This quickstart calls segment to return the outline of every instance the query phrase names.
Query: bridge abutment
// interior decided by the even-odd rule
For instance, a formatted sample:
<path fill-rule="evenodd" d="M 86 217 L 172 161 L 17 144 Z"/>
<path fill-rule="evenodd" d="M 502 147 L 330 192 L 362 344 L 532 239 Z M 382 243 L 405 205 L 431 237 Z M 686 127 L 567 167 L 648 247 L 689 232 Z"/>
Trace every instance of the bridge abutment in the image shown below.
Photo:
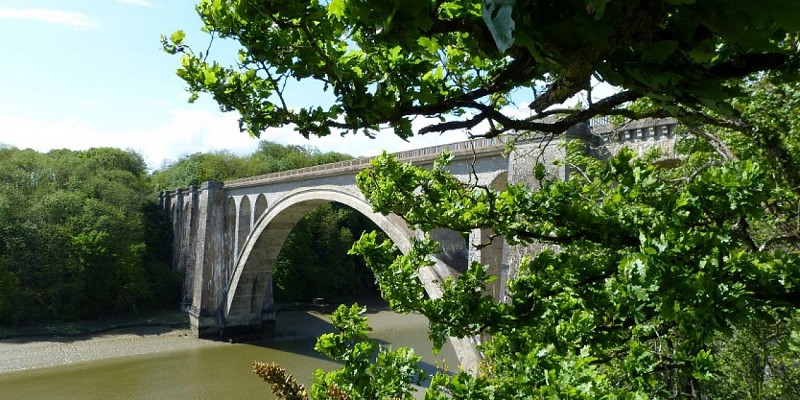
<path fill-rule="evenodd" d="M 198 190 L 197 205 L 196 232 L 194 236 L 194 270 L 192 286 L 192 300 L 189 312 L 191 329 L 198 337 L 218 336 L 221 325 L 222 315 L 220 306 L 226 282 L 223 276 L 224 257 L 225 251 L 224 230 L 224 191 L 222 182 L 209 181 L 202 184 Z"/>

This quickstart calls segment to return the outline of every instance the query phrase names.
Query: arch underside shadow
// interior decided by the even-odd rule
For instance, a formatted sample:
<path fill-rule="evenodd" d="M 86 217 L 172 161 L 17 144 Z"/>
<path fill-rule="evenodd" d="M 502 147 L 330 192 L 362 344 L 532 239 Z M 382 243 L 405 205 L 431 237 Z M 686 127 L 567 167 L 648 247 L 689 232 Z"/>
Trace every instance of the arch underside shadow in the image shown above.
<path fill-rule="evenodd" d="M 346 205 L 363 214 L 375 223 L 395 244 L 404 255 L 410 249 L 411 241 L 415 234 L 402 219 L 394 215 L 386 216 L 373 212 L 371 206 L 360 197 L 338 186 L 326 185 L 312 188 L 303 188 L 294 190 L 270 206 L 268 210 L 255 222 L 252 230 L 244 242 L 224 298 L 222 323 L 224 327 L 245 326 L 260 327 L 264 321 L 274 320 L 273 302 L 271 287 L 272 270 L 287 237 L 296 224 L 308 213 L 323 203 L 336 202 Z M 440 282 L 448 277 L 454 277 L 457 271 L 440 259 L 435 259 L 436 264 L 419 271 L 419 276 L 429 296 L 433 298 L 442 297 Z M 451 339 L 462 366 L 469 369 L 476 368 L 479 356 L 469 339 Z"/>

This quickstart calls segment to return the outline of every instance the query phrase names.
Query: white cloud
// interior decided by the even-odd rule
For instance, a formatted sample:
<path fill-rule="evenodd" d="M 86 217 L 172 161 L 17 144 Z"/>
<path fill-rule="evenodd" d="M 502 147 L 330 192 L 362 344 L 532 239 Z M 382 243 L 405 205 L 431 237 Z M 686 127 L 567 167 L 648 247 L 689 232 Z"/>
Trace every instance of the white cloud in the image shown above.
<path fill-rule="evenodd" d="M 147 0 L 115 0 L 119 3 L 138 6 L 147 7 L 154 7 L 156 6 L 149 1 Z"/>
<path fill-rule="evenodd" d="M 142 155 L 150 168 L 158 168 L 164 160 L 175 160 L 186 154 L 227 149 L 242 154 L 250 153 L 257 147 L 257 141 L 238 131 L 235 115 L 217 114 L 202 110 L 171 111 L 171 118 L 166 124 L 145 130 L 140 129 L 111 131 L 91 126 L 81 120 L 48 121 L 10 115 L 0 115 L 0 143 L 20 148 L 29 148 L 42 152 L 63 148 L 81 150 L 93 147 L 114 147 L 134 150 Z"/>
<path fill-rule="evenodd" d="M 42 152 L 63 148 L 81 150 L 93 147 L 114 147 L 133 150 L 141 154 L 151 169 L 159 168 L 165 161 L 173 161 L 191 153 L 228 150 L 241 155 L 248 155 L 257 149 L 258 140 L 238 130 L 238 115 L 234 113 L 223 113 L 201 109 L 169 110 L 170 118 L 167 123 L 150 129 L 143 129 L 111 131 L 91 126 L 80 120 L 48 121 L 11 115 L 0 115 L 0 143 L 23 149 L 29 148 Z M 394 152 L 455 142 L 468 139 L 463 132 L 451 132 L 442 135 L 434 134 L 413 137 L 407 143 L 388 130 L 380 132 L 376 139 L 370 139 L 361 134 L 355 135 L 349 133 L 343 137 L 337 134 L 319 138 L 306 139 L 289 127 L 272 129 L 262 134 L 261 139 L 284 144 L 315 146 L 324 152 L 333 151 L 357 156 L 376 156 L 383 150 Z M 419 119 L 414 122 L 415 129 L 433 121 Z"/>
<path fill-rule="evenodd" d="M 159 168 L 165 161 L 174 161 L 185 155 L 201 152 L 228 150 L 241 155 L 248 155 L 257 149 L 258 140 L 238 130 L 238 113 L 222 113 L 211 108 L 196 107 L 185 109 L 174 109 L 167 111 L 168 117 L 166 123 L 147 129 L 129 129 L 121 128 L 114 130 L 92 126 L 90 122 L 78 119 L 62 120 L 46 120 L 39 117 L 23 117 L 18 115 L 0 114 L 0 143 L 20 148 L 30 148 L 43 152 L 60 148 L 78 150 L 104 146 L 135 150 L 141 154 L 151 169 Z M 396 152 L 468 140 L 468 133 L 464 131 L 453 131 L 440 134 L 415 135 L 406 141 L 399 138 L 389 129 L 379 132 L 374 140 L 360 134 L 347 133 L 344 137 L 336 133 L 325 137 L 306 139 L 289 127 L 270 129 L 262 134 L 260 139 L 278 143 L 316 147 L 324 152 L 334 151 L 358 157 L 379 155 L 381 151 Z M 503 109 L 504 113 L 520 118 L 529 117 L 531 112 L 525 105 L 518 108 Z M 439 122 L 436 118 L 418 117 L 411 124 L 415 132 L 425 126 Z M 606 96 L 614 92 L 613 88 L 599 86 L 592 94 Z M 474 134 L 483 134 L 488 128 L 488 124 L 483 122 L 470 131 Z M 163 103 L 162 109 L 168 109 L 167 103 Z M 568 104 L 579 100 L 575 97 Z"/>
<path fill-rule="evenodd" d="M 52 24 L 61 25 L 80 30 L 87 30 L 99 27 L 99 23 L 87 15 L 79 12 L 54 10 L 50 9 L 30 8 L 24 9 L 0 8 L 0 19 L 18 19 L 39 21 Z"/>

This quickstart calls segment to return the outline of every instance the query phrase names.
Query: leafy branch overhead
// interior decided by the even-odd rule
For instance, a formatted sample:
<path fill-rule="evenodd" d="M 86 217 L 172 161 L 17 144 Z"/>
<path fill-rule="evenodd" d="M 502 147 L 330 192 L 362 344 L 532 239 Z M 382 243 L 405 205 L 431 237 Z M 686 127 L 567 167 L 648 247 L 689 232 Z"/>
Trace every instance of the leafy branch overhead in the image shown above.
<path fill-rule="evenodd" d="M 360 172 L 357 185 L 378 212 L 399 214 L 408 222 L 426 232 L 433 227 L 447 227 L 462 232 L 489 229 L 511 244 L 545 244 L 539 251 L 528 251 L 507 283 L 508 302 L 498 302 L 482 290 L 496 277 L 487 273 L 489 266 L 474 262 L 458 279 L 444 281 L 440 299 L 425 298 L 416 274 L 439 250 L 438 244 L 426 238 L 416 240 L 408 254 L 396 256 L 390 241 L 379 242 L 374 234 L 362 236 L 352 250 L 364 256 L 393 310 L 421 312 L 429 318 L 433 343 L 439 347 L 448 336 L 492 338 L 480 345 L 485 356 L 483 373 L 464 383 L 441 376 L 431 392 L 450 392 L 465 383 L 471 391 L 490 387 L 493 393 L 454 398 L 668 398 L 677 393 L 709 393 L 719 386 L 714 381 L 725 367 L 718 362 L 720 342 L 727 343 L 731 331 L 756 321 L 783 329 L 800 308 L 800 256 L 791 243 L 799 243 L 796 229 L 776 240 L 786 216 L 796 222 L 794 211 L 775 212 L 782 207 L 797 207 L 798 197 L 773 179 L 769 170 L 751 159 L 722 161 L 707 148 L 687 157 L 685 164 L 672 169 L 658 166 L 626 149 L 606 162 L 582 155 L 571 145 L 567 161 L 582 172 L 566 181 L 541 179 L 538 191 L 519 183 L 500 191 L 467 185 L 446 172 L 448 160 L 442 156 L 431 169 L 399 163 L 387 154 L 373 160 L 373 168 Z M 773 359 L 774 368 L 785 368 L 784 361 Z M 760 381 L 775 384 L 776 379 L 761 376 Z"/>
<path fill-rule="evenodd" d="M 403 139 L 414 134 L 473 128 L 486 120 L 492 128 L 484 135 L 491 136 L 510 130 L 532 130 L 557 133 L 597 115 L 632 114 L 619 108 L 632 101 L 646 98 L 660 107 L 646 115 L 668 115 L 684 119 L 712 116 L 720 120 L 737 117 L 728 99 L 739 95 L 738 79 L 763 70 L 794 74 L 800 65 L 798 50 L 800 23 L 800 1 L 772 0 L 753 5 L 749 0 L 720 1 L 650 0 L 609 1 L 597 0 L 539 1 L 531 0 L 405 0 L 375 1 L 353 0 L 309 1 L 202 0 L 196 8 L 211 36 L 236 40 L 242 45 L 235 65 L 227 66 L 208 57 L 212 46 L 197 53 L 186 45 L 183 31 L 161 39 L 166 52 L 184 54 L 178 74 L 186 81 L 193 98 L 203 91 L 211 94 L 224 111 L 237 110 L 241 115 L 241 127 L 257 137 L 268 128 L 294 124 L 301 135 L 326 135 L 339 130 L 361 131 L 369 136 L 388 125 Z M 285 97 L 294 80 L 315 80 L 335 96 L 335 103 L 296 108 Z M 585 105 L 583 109 L 551 110 L 568 99 L 589 89 L 598 80 L 620 89 L 618 93 Z M 443 116 L 442 121 L 412 132 L 411 121 L 418 116 Z M 503 111 L 515 99 L 531 109 L 530 117 L 519 117 Z M 558 119 L 542 122 L 543 117 L 557 113 Z"/>

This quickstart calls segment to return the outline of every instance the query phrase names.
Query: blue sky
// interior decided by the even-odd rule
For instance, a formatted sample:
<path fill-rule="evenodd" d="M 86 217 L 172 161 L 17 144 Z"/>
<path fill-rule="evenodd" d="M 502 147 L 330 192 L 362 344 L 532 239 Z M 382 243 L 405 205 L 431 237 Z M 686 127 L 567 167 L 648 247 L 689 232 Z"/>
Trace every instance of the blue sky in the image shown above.
<path fill-rule="evenodd" d="M 187 34 L 187 43 L 197 48 L 205 48 L 208 38 L 200 30 L 200 21 L 194 10 L 196 0 L 0 0 L 0 144 L 45 151 L 56 148 L 85 149 L 90 147 L 111 146 L 140 152 L 151 168 L 157 168 L 166 160 L 174 160 L 191 153 L 226 149 L 242 154 L 250 153 L 257 147 L 257 140 L 239 132 L 236 113 L 222 113 L 209 97 L 205 96 L 193 104 L 188 104 L 184 84 L 174 73 L 180 62 L 179 57 L 165 54 L 160 48 L 159 37 L 183 28 Z M 357 156 L 376 155 L 383 149 L 394 151 L 464 140 L 466 134 L 458 132 L 444 136 L 430 135 L 405 143 L 390 132 L 381 133 L 376 141 L 361 136 L 331 137 L 306 140 L 287 127 L 264 132 L 260 138 L 286 144 L 313 145 L 324 151 L 338 151 Z M 300 85 L 295 92 L 295 107 L 321 97 L 312 85 Z M 232 43 L 216 46 L 218 53 L 230 52 Z"/>

